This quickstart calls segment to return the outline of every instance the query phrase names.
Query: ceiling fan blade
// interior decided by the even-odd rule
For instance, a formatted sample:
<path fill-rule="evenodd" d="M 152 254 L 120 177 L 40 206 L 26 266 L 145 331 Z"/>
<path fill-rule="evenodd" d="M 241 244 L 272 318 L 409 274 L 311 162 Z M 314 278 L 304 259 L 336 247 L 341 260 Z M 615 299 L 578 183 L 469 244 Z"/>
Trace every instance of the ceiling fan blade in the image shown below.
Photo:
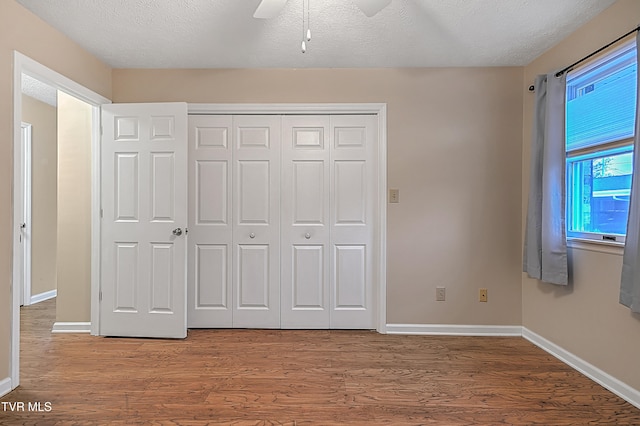
<path fill-rule="evenodd" d="M 261 0 L 260 4 L 259 4 L 254 13 L 253 17 L 260 19 L 269 19 L 274 17 L 278 15 L 278 14 L 286 4 L 287 0 Z"/>
<path fill-rule="evenodd" d="M 373 16 L 386 7 L 391 3 L 391 0 L 353 0 L 354 2 L 362 11 L 368 18 Z"/>

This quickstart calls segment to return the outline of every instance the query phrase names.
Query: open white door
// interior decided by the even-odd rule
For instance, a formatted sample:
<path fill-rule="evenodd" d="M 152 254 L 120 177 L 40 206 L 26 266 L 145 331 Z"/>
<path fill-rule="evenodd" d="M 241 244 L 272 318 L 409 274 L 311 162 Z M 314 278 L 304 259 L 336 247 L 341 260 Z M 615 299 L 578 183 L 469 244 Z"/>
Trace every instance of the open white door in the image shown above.
<path fill-rule="evenodd" d="M 186 338 L 186 248 L 187 200 L 187 103 L 165 103 L 161 104 L 112 104 L 102 106 L 102 236 L 100 335 L 167 338 Z"/>

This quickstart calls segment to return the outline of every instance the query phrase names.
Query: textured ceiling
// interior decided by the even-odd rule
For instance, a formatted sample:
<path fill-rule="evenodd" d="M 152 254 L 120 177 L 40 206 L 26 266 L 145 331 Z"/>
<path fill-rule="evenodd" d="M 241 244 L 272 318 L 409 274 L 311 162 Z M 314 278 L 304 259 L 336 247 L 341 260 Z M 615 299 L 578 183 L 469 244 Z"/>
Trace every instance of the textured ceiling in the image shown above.
<path fill-rule="evenodd" d="M 40 81 L 25 74 L 22 74 L 22 93 L 54 107 L 57 105 L 57 90 L 54 88 Z"/>
<path fill-rule="evenodd" d="M 258 0 L 16 0 L 111 66 L 117 68 L 246 68 L 267 67 L 290 68 L 496 66 L 524 66 L 613 3 L 616 0 L 393 0 L 390 6 L 368 19 L 351 0 L 309 0 L 312 37 L 304 54 L 299 50 L 302 39 L 302 0 L 289 0 L 277 18 L 262 20 L 252 18 Z"/>

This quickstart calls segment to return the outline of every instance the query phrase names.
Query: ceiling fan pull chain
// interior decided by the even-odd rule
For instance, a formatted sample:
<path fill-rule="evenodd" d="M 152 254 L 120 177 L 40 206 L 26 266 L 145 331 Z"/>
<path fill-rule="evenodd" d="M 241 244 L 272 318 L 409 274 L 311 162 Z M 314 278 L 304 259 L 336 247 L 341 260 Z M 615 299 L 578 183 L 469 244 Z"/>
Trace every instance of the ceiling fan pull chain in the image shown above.
<path fill-rule="evenodd" d="M 306 0 L 307 2 L 307 25 L 306 40 L 309 41 L 311 40 L 310 19 L 310 0 Z"/>
<path fill-rule="evenodd" d="M 302 53 L 306 53 L 305 31 L 305 27 L 304 23 L 305 19 L 305 0 L 302 0 L 302 38 L 301 49 Z"/>
<path fill-rule="evenodd" d="M 309 25 L 310 20 L 309 19 L 310 14 L 309 9 L 309 0 L 302 0 L 302 38 L 301 49 L 302 53 L 306 53 L 306 42 L 311 40 L 311 33 Z M 305 2 L 306 4 L 307 18 L 306 35 L 305 33 Z"/>

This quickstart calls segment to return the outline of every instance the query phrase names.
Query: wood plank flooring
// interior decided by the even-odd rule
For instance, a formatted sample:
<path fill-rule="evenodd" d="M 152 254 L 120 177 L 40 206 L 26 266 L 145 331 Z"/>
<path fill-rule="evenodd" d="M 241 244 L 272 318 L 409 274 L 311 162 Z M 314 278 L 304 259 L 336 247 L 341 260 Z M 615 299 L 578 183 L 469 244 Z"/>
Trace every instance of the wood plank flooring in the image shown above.
<path fill-rule="evenodd" d="M 640 411 L 595 383 L 521 338 L 402 336 L 358 331 L 191 330 L 184 341 L 106 338 L 78 335 L 49 334 L 54 318 L 55 304 L 53 300 L 22 309 L 22 385 L 1 400 L 9 402 L 41 403 L 41 411 L 49 401 L 51 412 L 21 412 L 0 411 L 0 425 L 98 424 L 159 424 L 176 425 L 227 424 L 350 424 L 529 425 L 640 424 Z"/>

